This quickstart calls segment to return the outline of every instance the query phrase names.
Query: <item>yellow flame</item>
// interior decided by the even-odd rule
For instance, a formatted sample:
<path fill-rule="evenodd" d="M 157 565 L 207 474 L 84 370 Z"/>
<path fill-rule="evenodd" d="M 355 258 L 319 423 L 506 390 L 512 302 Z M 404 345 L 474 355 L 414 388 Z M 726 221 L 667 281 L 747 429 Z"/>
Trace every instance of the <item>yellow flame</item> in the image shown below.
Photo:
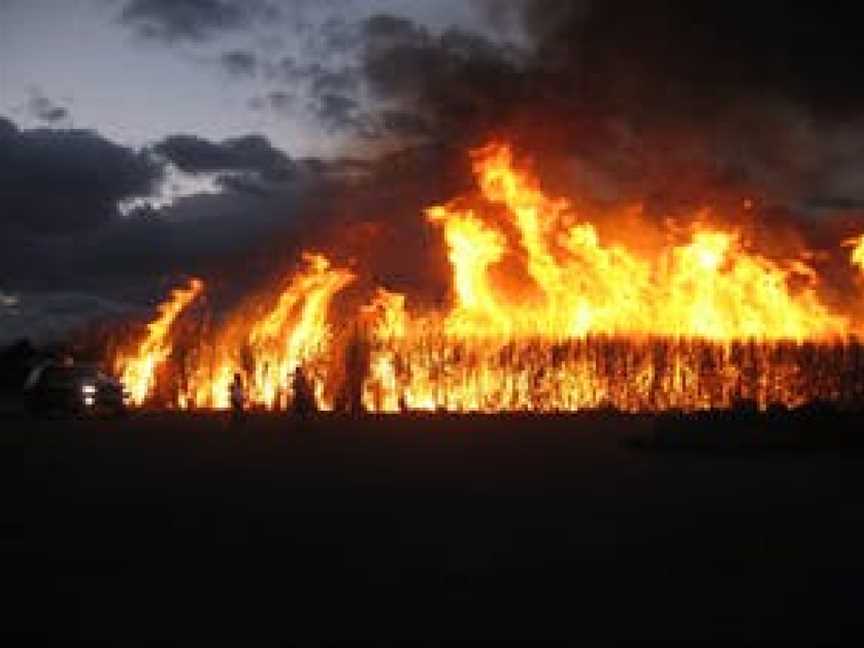
<path fill-rule="evenodd" d="M 229 407 L 229 388 L 235 373 L 244 374 L 248 399 L 255 405 L 271 408 L 284 405 L 291 396 L 291 375 L 297 367 L 303 367 L 309 372 L 317 396 L 323 401 L 325 386 L 317 364 L 326 359 L 331 330 L 327 320 L 328 309 L 333 296 L 353 281 L 354 275 L 350 271 L 332 268 L 329 261 L 321 254 L 304 254 L 305 268 L 291 277 L 271 308 L 262 316 L 252 313 L 240 312 L 232 324 L 224 329 L 206 359 L 193 368 L 188 400 L 192 406 L 224 408 Z"/>
<path fill-rule="evenodd" d="M 519 236 L 513 244 L 506 240 L 504 227 L 451 204 L 428 209 L 429 220 L 442 226 L 453 270 L 456 305 L 448 320 L 448 333 L 473 336 L 537 335 L 556 339 L 593 333 L 689 336 L 721 340 L 751 338 L 803 340 L 843 335 L 848 327 L 847 319 L 826 309 L 811 286 L 793 293 L 788 284 L 789 270 L 771 260 L 747 250 L 736 233 L 704 227 L 693 231 L 690 241 L 661 250 L 653 259 L 639 258 L 620 246 L 604 245 L 590 222 L 563 223 L 575 220 L 567 200 L 546 198 L 533 177 L 515 168 L 508 146 L 492 145 L 475 154 L 474 170 L 486 201 L 503 205 L 508 222 Z M 536 299 L 515 301 L 509 288 L 493 281 L 494 266 L 510 256 L 522 262 Z"/>
<path fill-rule="evenodd" d="M 863 235 L 846 240 L 843 245 L 852 248 L 850 261 L 853 266 L 857 267 L 860 271 L 864 272 L 864 235 Z"/>
<path fill-rule="evenodd" d="M 840 398 L 857 384 L 839 379 L 857 356 L 845 339 L 862 329 L 852 318 L 826 305 L 819 293 L 819 275 L 808 256 L 781 261 L 754 250 L 743 234 L 702 212 L 687 231 L 670 232 L 667 243 L 638 251 L 604 240 L 596 226 L 565 199 L 548 196 L 534 175 L 518 164 L 509 145 L 494 143 L 471 153 L 478 192 L 425 210 L 426 220 L 441 231 L 452 275 L 452 305 L 435 312 L 410 312 L 406 295 L 378 288 L 367 302 L 336 325 L 331 319 L 331 302 L 356 278 L 352 271 L 335 267 L 321 254 L 304 254 L 304 265 L 269 304 L 243 307 L 199 341 L 181 369 L 176 403 L 182 407 L 228 407 L 228 388 L 237 372 L 242 375 L 251 404 L 272 409 L 287 405 L 292 397 L 292 372 L 301 367 L 321 409 L 359 399 L 368 410 L 558 411 L 610 405 L 627 410 L 724 407 L 746 398 L 764 407 L 776 402 L 793 405 L 817 398 Z M 161 309 L 137 355 L 120 363 L 138 404 L 154 390 L 156 366 L 171 354 L 171 323 L 195 295 L 179 291 Z M 851 263 L 864 272 L 863 236 L 843 243 L 852 248 Z"/>
<path fill-rule="evenodd" d="M 157 369 L 170 355 L 173 344 L 170 334 L 172 326 L 177 318 L 183 311 L 204 289 L 203 281 L 192 278 L 187 287 L 174 289 L 169 298 L 157 307 L 158 316 L 147 327 L 147 334 L 131 355 L 118 357 L 115 366 L 129 394 L 131 404 L 140 405 L 147 399 L 154 384 Z"/>

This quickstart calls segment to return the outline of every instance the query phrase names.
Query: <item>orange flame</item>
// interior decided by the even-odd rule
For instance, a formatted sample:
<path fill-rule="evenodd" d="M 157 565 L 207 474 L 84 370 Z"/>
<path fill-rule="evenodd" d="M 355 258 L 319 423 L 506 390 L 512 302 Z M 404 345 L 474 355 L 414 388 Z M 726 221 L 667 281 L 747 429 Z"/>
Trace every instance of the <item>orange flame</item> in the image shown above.
<path fill-rule="evenodd" d="M 314 374 L 313 385 L 320 404 L 326 407 L 322 363 L 326 361 L 331 332 L 326 313 L 334 296 L 355 279 L 350 271 L 332 268 L 324 256 L 317 254 L 304 254 L 305 269 L 293 276 L 270 309 L 262 316 L 243 312 L 239 313 L 232 324 L 224 329 L 206 359 L 193 368 L 191 381 L 187 390 L 190 406 L 225 408 L 229 405 L 228 390 L 235 373 L 245 374 L 248 396 L 253 404 L 271 408 L 281 405 L 291 396 L 290 374 L 299 366 Z"/>
<path fill-rule="evenodd" d="M 251 404 L 268 408 L 284 407 L 292 399 L 291 373 L 301 367 L 321 408 L 358 400 L 369 410 L 438 409 L 462 411 L 569 410 L 610 405 L 627 410 L 724 407 L 746 398 L 765 408 L 772 403 L 798 404 L 817 398 L 839 398 L 864 385 L 836 378 L 857 362 L 857 348 L 848 339 L 862 330 L 854 318 L 830 307 L 820 294 L 820 277 L 809 256 L 780 261 L 754 250 L 739 230 L 713 223 L 709 213 L 701 213 L 685 237 L 678 236 L 649 253 L 602 240 L 599 230 L 565 199 L 547 196 L 536 177 L 517 165 L 508 145 L 494 143 L 471 153 L 479 193 L 427 208 L 426 219 L 442 232 L 452 272 L 452 306 L 442 312 L 410 312 L 406 295 L 378 288 L 364 307 L 337 328 L 329 317 L 331 301 L 356 279 L 352 271 L 333 267 L 321 254 L 304 254 L 305 268 L 294 275 L 268 309 L 243 308 L 200 344 L 185 368 L 176 401 L 182 406 L 227 408 L 229 386 L 235 373 L 243 375 Z M 142 344 L 137 361 L 120 363 L 134 386 L 135 402 L 144 402 L 153 385 L 153 366 L 170 355 L 169 328 L 186 303 L 175 295 L 151 327 L 155 341 Z M 864 271 L 863 235 L 843 244 L 852 247 L 851 263 Z"/>
<path fill-rule="evenodd" d="M 576 218 L 567 200 L 546 198 L 532 177 L 514 168 L 509 147 L 493 144 L 475 153 L 474 169 L 486 201 L 504 205 L 509 223 L 518 234 L 518 249 L 508 245 L 503 228 L 471 212 L 448 205 L 434 207 L 426 212 L 431 221 L 443 225 L 454 275 L 456 307 L 447 320 L 447 333 L 459 335 L 538 335 L 557 339 L 594 333 L 686 336 L 723 340 L 755 338 L 803 340 L 843 335 L 849 326 L 845 318 L 830 312 L 820 301 L 812 286 L 793 294 L 788 287 L 790 270 L 764 257 L 747 251 L 736 233 L 715 229 L 695 229 L 690 241 L 661 251 L 654 259 L 641 259 L 619 246 L 602 244 L 594 226 L 589 222 L 561 225 Z M 494 282 L 492 270 L 507 254 L 519 255 L 536 298 L 528 303 L 513 300 L 507 287 Z"/>
<path fill-rule="evenodd" d="M 863 235 L 846 240 L 843 244 L 844 246 L 852 248 L 850 259 L 851 264 L 856 267 L 861 271 L 864 272 L 864 235 Z"/>
<path fill-rule="evenodd" d="M 197 298 L 204 289 L 204 284 L 201 280 L 192 278 L 187 287 L 174 289 L 169 298 L 157 307 L 158 316 L 147 327 L 147 334 L 132 355 L 118 357 L 115 362 L 115 368 L 120 376 L 129 394 L 130 403 L 141 406 L 150 395 L 155 379 L 157 369 L 170 355 L 173 344 L 170 336 L 172 325 L 185 308 Z"/>

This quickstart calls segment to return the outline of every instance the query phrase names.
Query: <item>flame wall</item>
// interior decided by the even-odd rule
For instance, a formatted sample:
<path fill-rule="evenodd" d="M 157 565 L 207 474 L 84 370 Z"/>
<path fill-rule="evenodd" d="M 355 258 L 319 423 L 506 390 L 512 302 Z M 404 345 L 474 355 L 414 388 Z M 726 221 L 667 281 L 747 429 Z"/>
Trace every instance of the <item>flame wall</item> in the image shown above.
<path fill-rule="evenodd" d="M 547 196 L 536 177 L 517 162 L 507 144 L 493 143 L 471 153 L 477 191 L 425 210 L 428 223 L 440 232 L 452 272 L 452 301 L 449 307 L 425 313 L 411 310 L 411 296 L 379 288 L 347 317 L 333 319 L 331 305 L 357 277 L 357 272 L 335 267 L 322 254 L 304 254 L 304 264 L 268 303 L 241 308 L 217 328 L 203 331 L 181 357 L 172 352 L 180 335 L 175 323 L 204 288 L 200 280 L 174 292 L 142 339 L 114 359 L 137 405 L 153 401 L 162 366 L 173 376 L 167 406 L 226 408 L 229 384 L 238 372 L 246 384 L 250 404 L 267 408 L 286 407 L 293 397 L 293 375 L 299 366 L 310 383 L 319 408 L 363 407 L 368 410 L 439 409 L 458 411 L 557 411 L 612 406 L 628 411 L 728 407 L 743 398 L 764 408 L 775 402 L 793 406 L 819 399 L 853 402 L 861 395 L 861 350 L 854 337 L 861 329 L 855 298 L 838 305 L 808 250 L 793 258 L 777 258 L 754 249 L 743 233 L 707 212 L 696 215 L 683 233 L 670 230 L 667 242 L 648 250 L 604 242 L 591 219 L 577 211 L 567 199 Z M 856 275 L 864 266 L 863 237 L 839 243 L 834 254 L 851 254 L 847 269 Z"/>

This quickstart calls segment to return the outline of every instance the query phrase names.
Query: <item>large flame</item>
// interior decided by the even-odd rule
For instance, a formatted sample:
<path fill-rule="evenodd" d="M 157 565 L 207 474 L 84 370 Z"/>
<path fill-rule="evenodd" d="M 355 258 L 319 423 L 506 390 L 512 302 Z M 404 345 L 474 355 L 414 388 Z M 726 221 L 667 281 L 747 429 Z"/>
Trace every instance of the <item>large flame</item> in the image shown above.
<path fill-rule="evenodd" d="M 168 358 L 172 350 L 173 342 L 171 337 L 172 327 L 178 317 L 188 305 L 200 295 L 204 288 L 202 280 L 192 278 L 187 287 L 173 290 L 168 300 L 158 306 L 158 317 L 147 325 L 146 335 L 134 351 L 130 355 L 121 354 L 115 360 L 115 366 L 129 394 L 131 404 L 140 405 L 145 402 L 154 387 L 156 373 L 161 364 Z"/>
<path fill-rule="evenodd" d="M 176 399 L 179 406 L 227 407 L 229 384 L 237 372 L 243 377 L 251 404 L 269 408 L 283 407 L 292 399 L 292 373 L 299 367 L 311 383 L 320 408 L 360 401 L 367 410 L 440 409 L 464 411 L 569 410 L 610 405 L 628 410 L 725 407 L 740 399 L 794 405 L 818 398 L 844 398 L 862 386 L 848 377 L 860 350 L 849 338 L 861 330 L 853 317 L 830 306 L 821 295 L 820 275 L 805 256 L 782 261 L 753 249 L 742 233 L 702 213 L 687 230 L 651 252 L 604 241 L 594 223 L 579 214 L 569 200 L 547 196 L 536 177 L 516 164 L 510 146 L 496 142 L 471 153 L 479 193 L 426 209 L 427 220 L 442 233 L 452 271 L 452 305 L 442 312 L 410 312 L 409 296 L 378 288 L 368 301 L 337 327 L 330 319 L 330 302 L 356 278 L 353 272 L 335 267 L 322 255 L 304 254 L 305 265 L 266 308 L 243 308 L 198 344 L 197 351 L 185 359 Z M 172 352 L 166 340 L 173 321 L 201 288 L 197 283 L 185 292 L 177 291 L 162 309 L 137 355 L 119 362 L 136 403 L 144 402 L 155 384 L 155 367 Z M 850 262 L 864 271 L 864 236 L 843 243 L 852 249 Z"/>
<path fill-rule="evenodd" d="M 536 335 L 559 339 L 595 333 L 698 337 L 716 340 L 749 339 L 821 339 L 846 333 L 849 323 L 821 304 L 813 285 L 793 293 L 788 289 L 792 270 L 744 249 L 738 233 L 701 226 L 693 231 L 689 241 L 661 250 L 653 259 L 640 258 L 618 245 L 604 245 L 591 222 L 580 222 L 566 200 L 547 198 L 533 177 L 514 168 L 509 147 L 493 144 L 475 153 L 474 169 L 486 202 L 505 206 L 506 221 L 499 224 L 480 214 L 451 205 L 432 207 L 427 213 L 430 220 L 443 226 L 454 273 L 456 306 L 446 322 L 449 335 Z M 493 279 L 493 270 L 506 254 L 517 256 L 524 267 L 534 299 L 514 298 L 512 290 Z M 517 233 L 517 241 L 509 243 L 505 235 L 506 225 Z M 806 268 L 800 260 L 793 268 L 800 276 Z"/>
<path fill-rule="evenodd" d="M 354 275 L 350 271 L 332 268 L 329 261 L 321 254 L 304 254 L 305 268 L 291 277 L 273 305 L 263 313 L 241 311 L 217 337 L 215 342 L 205 355 L 192 369 L 190 382 L 185 391 L 189 405 L 223 408 L 229 406 L 228 391 L 235 372 L 244 375 L 250 402 L 270 408 L 282 405 L 291 397 L 291 375 L 297 367 L 303 366 L 310 375 L 316 396 L 323 407 L 327 402 L 324 362 L 327 358 L 331 329 L 327 319 L 329 305 L 335 294 L 353 281 Z"/>

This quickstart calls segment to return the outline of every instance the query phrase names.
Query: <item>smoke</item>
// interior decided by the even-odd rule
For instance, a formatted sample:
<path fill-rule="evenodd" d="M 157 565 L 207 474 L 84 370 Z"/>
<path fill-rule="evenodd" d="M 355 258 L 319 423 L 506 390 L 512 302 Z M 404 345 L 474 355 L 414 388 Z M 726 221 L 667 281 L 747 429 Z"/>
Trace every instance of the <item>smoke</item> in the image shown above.
<path fill-rule="evenodd" d="M 473 145 L 494 137 L 506 137 L 541 161 L 550 174 L 593 199 L 649 202 L 658 206 L 707 204 L 756 191 L 765 201 L 802 212 L 828 206 L 857 206 L 864 195 L 864 186 L 850 169 L 855 167 L 864 143 L 858 110 L 864 102 L 856 77 L 861 61 L 851 14 L 843 10 L 792 9 L 774 1 L 743 9 L 734 3 L 584 1 L 552 3 L 524 0 L 507 4 L 509 14 L 497 3 L 489 11 L 518 16 L 531 44 L 526 51 L 453 29 L 436 36 L 405 18 L 378 15 L 366 21 L 365 79 L 376 96 L 398 104 L 403 114 L 420 117 L 436 143 Z"/>

